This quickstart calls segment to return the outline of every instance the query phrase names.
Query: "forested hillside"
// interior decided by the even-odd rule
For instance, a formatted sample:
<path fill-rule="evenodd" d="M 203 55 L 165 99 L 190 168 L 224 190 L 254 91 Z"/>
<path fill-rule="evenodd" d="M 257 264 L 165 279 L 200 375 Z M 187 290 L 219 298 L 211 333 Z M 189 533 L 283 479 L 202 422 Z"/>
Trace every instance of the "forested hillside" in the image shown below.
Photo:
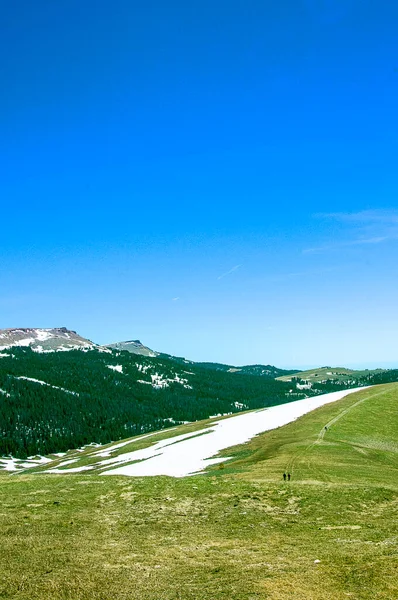
<path fill-rule="evenodd" d="M 14 348 L 0 355 L 0 455 L 11 455 L 22 458 L 32 455 L 62 451 L 93 442 L 104 443 L 148 431 L 160 429 L 182 422 L 202 419 L 212 415 L 228 413 L 277 404 L 298 398 L 289 396 L 291 385 L 270 379 L 211 370 L 191 365 L 185 367 L 165 358 L 151 358 L 118 351 L 74 350 L 68 352 L 38 353 L 28 348 Z"/>

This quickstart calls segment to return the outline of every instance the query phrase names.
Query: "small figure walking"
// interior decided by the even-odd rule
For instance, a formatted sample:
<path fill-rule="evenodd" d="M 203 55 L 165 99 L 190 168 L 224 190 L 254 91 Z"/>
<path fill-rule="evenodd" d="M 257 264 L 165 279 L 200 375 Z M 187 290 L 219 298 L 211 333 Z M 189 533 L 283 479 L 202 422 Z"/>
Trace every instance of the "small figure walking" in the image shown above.
<path fill-rule="evenodd" d="M 287 476 L 288 477 L 288 481 L 290 481 L 291 477 L 291 475 L 289 472 Z"/>
<path fill-rule="evenodd" d="M 283 476 L 284 481 L 286 481 L 286 474 L 284 471 Z"/>

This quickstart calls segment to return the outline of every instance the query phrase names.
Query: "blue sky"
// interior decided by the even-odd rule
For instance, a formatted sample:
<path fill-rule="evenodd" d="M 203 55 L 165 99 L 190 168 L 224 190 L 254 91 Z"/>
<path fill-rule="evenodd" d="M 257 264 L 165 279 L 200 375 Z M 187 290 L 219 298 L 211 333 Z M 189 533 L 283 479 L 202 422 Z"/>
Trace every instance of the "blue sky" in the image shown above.
<path fill-rule="evenodd" d="M 138 338 L 153 348 L 198 360 L 213 360 L 232 364 L 269 363 L 280 366 L 335 365 L 398 365 L 398 196 L 397 162 L 398 150 L 398 4 L 388 1 L 341 0 L 249 1 L 137 2 L 24 0 L 4 6 L 0 24 L 1 78 L 0 111 L 0 327 L 32 326 L 41 327 L 66 326 L 99 343 Z"/>

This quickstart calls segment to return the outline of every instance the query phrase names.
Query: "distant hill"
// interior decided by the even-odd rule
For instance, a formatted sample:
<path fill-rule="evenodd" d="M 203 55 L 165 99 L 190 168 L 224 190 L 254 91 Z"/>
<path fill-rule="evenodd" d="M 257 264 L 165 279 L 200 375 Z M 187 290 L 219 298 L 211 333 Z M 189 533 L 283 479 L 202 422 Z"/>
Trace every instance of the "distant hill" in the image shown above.
<path fill-rule="evenodd" d="M 273 379 L 283 375 L 289 375 L 293 373 L 299 373 L 299 370 L 284 370 L 271 365 L 258 365 L 236 366 L 219 363 L 207 362 L 197 362 L 181 357 L 175 356 L 165 353 L 157 352 L 145 346 L 138 340 L 132 340 L 130 341 L 119 342 L 106 345 L 105 347 L 120 350 L 124 350 L 138 355 L 162 358 L 173 361 L 181 365 L 195 365 L 200 368 L 226 372 L 258 376 Z"/>
<path fill-rule="evenodd" d="M 278 380 L 287 382 L 298 379 L 312 383 L 323 383 L 329 380 L 330 381 L 353 382 L 359 378 L 365 378 L 370 375 L 386 372 L 386 369 L 364 370 L 354 370 L 341 367 L 335 367 L 323 366 L 325 367 L 316 368 L 291 374 L 286 374 L 277 377 Z"/>
<path fill-rule="evenodd" d="M 76 331 L 70 330 L 65 327 L 59 328 L 51 328 L 47 329 L 39 328 L 22 328 L 0 329 L 0 351 L 19 346 L 31 347 L 34 351 L 38 352 L 59 351 L 82 348 L 91 348 L 98 347 L 93 342 L 78 335 Z"/>
<path fill-rule="evenodd" d="M 300 373 L 297 371 L 293 371 L 281 369 L 271 365 L 258 365 L 236 366 L 207 362 L 194 363 L 200 367 L 207 369 L 239 374 L 246 375 L 251 375 L 263 377 L 271 379 L 275 379 L 283 375 L 288 376 L 294 373 Z"/>
<path fill-rule="evenodd" d="M 289 375 L 293 373 L 298 373 L 298 371 L 293 371 L 281 369 L 271 365 L 260 365 L 234 366 L 225 365 L 214 363 L 197 363 L 204 368 L 220 370 L 233 373 L 251 375 L 274 379 L 282 375 Z"/>
<path fill-rule="evenodd" d="M 266 378 L 273 379 L 283 375 L 288 375 L 296 373 L 301 373 L 297 370 L 284 370 L 271 365 L 258 365 L 236 366 L 221 363 L 205 362 L 195 362 L 182 357 L 178 357 L 163 353 L 159 353 L 158 357 L 163 357 L 181 364 L 189 365 L 190 364 L 205 369 L 245 375 L 261 376 Z"/>

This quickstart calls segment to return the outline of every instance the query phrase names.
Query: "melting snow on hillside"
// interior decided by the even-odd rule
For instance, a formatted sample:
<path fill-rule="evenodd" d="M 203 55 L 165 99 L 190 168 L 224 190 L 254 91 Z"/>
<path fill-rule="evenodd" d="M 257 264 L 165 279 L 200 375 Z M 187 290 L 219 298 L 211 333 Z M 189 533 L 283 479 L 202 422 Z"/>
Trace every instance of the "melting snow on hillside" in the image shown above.
<path fill-rule="evenodd" d="M 37 457 L 30 457 L 27 459 L 17 459 L 10 457 L 0 457 L 0 469 L 7 471 L 18 471 L 29 468 L 41 466 L 48 463 L 52 462 L 52 459 L 45 457 L 39 456 Z"/>
<path fill-rule="evenodd" d="M 148 448 L 127 453 L 101 462 L 102 466 L 135 461 L 141 461 L 102 472 L 106 475 L 124 475 L 133 476 L 166 475 L 181 477 L 201 472 L 208 466 L 229 460 L 226 458 L 212 458 L 226 448 L 245 443 L 258 434 L 284 425 L 321 406 L 338 400 L 351 393 L 364 389 L 363 387 L 330 393 L 240 415 L 216 422 L 211 427 L 195 432 L 166 439 L 159 442 Z"/>
<path fill-rule="evenodd" d="M 159 373 L 150 374 L 151 380 L 152 381 L 138 380 L 137 379 L 137 383 L 146 384 L 151 385 L 155 389 L 161 389 L 169 387 L 170 383 L 177 383 L 181 384 L 184 388 L 191 389 L 193 388 L 188 384 L 188 380 L 180 377 L 176 374 L 173 378 L 168 378 L 158 374 Z"/>
<path fill-rule="evenodd" d="M 84 455 L 84 459 L 94 459 L 96 463 L 79 466 L 80 458 L 76 453 L 52 467 L 48 465 L 46 472 L 63 474 L 95 471 L 96 474 L 111 475 L 144 476 L 166 475 L 180 477 L 196 474 L 204 471 L 208 466 L 227 461 L 225 457 L 221 458 L 216 456 L 220 451 L 247 442 L 258 434 L 284 425 L 319 407 L 338 400 L 349 394 L 366 388 L 361 387 L 322 395 L 230 417 L 226 419 L 215 421 L 209 426 L 199 431 L 169 437 L 141 450 L 130 451 L 114 456 L 120 449 L 144 438 L 154 436 L 161 432 L 154 432 L 135 438 L 98 448 Z M 37 457 L 35 461 L 25 461 L 8 458 L 0 458 L 0 469 L 17 470 L 53 461 L 47 458 Z"/>

